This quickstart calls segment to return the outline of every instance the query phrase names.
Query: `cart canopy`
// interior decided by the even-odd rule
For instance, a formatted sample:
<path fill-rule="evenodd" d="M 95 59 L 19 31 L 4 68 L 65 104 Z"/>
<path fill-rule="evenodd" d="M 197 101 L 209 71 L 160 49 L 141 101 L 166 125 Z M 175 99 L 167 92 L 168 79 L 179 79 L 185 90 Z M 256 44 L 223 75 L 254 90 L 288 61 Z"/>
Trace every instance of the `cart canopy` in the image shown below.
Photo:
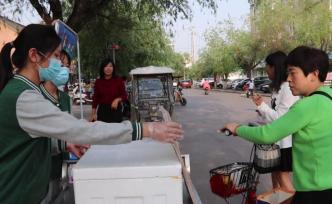
<path fill-rule="evenodd" d="M 144 67 L 136 68 L 130 71 L 130 75 L 145 75 L 162 74 L 170 74 L 174 73 L 174 70 L 168 67 L 167 67 L 149 66 L 148 67 Z"/>

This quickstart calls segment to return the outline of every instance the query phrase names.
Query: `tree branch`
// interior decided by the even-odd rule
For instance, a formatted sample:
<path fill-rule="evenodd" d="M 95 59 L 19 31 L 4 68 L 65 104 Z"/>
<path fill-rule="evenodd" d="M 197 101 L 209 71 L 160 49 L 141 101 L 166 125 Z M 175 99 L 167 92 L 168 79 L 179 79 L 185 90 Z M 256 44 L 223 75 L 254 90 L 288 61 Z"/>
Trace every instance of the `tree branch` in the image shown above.
<path fill-rule="evenodd" d="M 29 0 L 32 5 L 36 10 L 40 16 L 45 22 L 47 24 L 51 24 L 53 20 L 51 16 L 50 16 L 45 7 L 41 4 L 40 4 L 38 0 Z"/>
<path fill-rule="evenodd" d="M 75 31 L 78 32 L 83 28 L 83 26 L 101 11 L 103 7 L 105 7 L 109 1 L 107 0 L 98 0 L 93 1 L 89 0 L 75 0 L 73 10 L 71 14 L 66 23 Z"/>
<path fill-rule="evenodd" d="M 59 0 L 49 0 L 50 8 L 51 13 L 52 11 L 53 16 L 53 20 L 58 19 L 63 20 L 63 17 L 62 8 L 61 4 Z"/>

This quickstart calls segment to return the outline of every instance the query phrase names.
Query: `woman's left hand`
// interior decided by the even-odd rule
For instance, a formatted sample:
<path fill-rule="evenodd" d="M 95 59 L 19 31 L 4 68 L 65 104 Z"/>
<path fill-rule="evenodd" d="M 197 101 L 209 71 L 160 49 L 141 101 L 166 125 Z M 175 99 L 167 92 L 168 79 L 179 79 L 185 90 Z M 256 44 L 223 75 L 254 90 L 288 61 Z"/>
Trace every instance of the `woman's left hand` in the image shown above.
<path fill-rule="evenodd" d="M 223 132 L 227 129 L 231 132 L 233 136 L 237 136 L 236 131 L 236 130 L 240 125 L 236 123 L 229 123 L 227 124 L 221 129 Z"/>
<path fill-rule="evenodd" d="M 117 98 L 115 99 L 114 99 L 111 105 L 112 109 L 116 110 L 118 107 L 120 101 L 121 103 L 121 98 Z"/>
<path fill-rule="evenodd" d="M 260 106 L 263 102 L 263 97 L 260 95 L 257 94 L 253 95 L 252 99 L 253 101 L 256 105 L 256 106 Z"/>

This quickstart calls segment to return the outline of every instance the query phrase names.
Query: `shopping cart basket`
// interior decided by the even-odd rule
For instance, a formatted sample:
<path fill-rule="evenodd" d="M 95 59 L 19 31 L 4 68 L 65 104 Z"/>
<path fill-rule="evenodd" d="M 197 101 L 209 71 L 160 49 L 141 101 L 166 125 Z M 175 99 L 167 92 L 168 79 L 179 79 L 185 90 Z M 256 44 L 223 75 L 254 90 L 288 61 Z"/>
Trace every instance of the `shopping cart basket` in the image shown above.
<path fill-rule="evenodd" d="M 242 193 L 248 192 L 256 188 L 258 181 L 258 173 L 254 169 L 252 163 L 246 162 L 236 162 L 238 163 L 233 163 L 215 168 L 210 170 L 210 185 L 212 192 L 220 196 L 225 199 L 233 195 L 236 195 Z"/>

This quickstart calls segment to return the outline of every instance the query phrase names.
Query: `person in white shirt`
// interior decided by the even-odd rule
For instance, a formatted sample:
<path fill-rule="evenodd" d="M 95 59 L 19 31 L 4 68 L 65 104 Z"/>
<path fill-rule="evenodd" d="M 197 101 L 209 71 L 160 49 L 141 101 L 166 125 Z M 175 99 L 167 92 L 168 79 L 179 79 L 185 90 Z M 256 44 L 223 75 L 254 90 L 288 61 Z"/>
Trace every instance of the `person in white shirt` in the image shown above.
<path fill-rule="evenodd" d="M 248 83 L 249 88 L 247 89 L 249 89 L 248 96 L 251 95 L 249 96 L 253 96 L 254 88 L 254 83 L 252 79 L 250 79 Z"/>
<path fill-rule="evenodd" d="M 272 82 L 270 85 L 273 93 L 271 99 L 271 107 L 266 104 L 261 96 L 257 95 L 253 96 L 253 100 L 257 107 L 259 114 L 262 118 L 265 123 L 269 123 L 277 119 L 287 112 L 289 109 L 299 98 L 298 96 L 293 96 L 287 81 L 287 68 L 285 62 L 287 55 L 281 51 L 277 51 L 267 56 L 265 61 L 266 63 L 266 71 L 269 78 Z M 292 137 L 290 134 L 289 136 L 276 143 L 280 146 L 281 156 L 281 161 L 279 166 L 278 171 L 272 172 L 272 180 L 273 188 L 277 188 L 279 187 L 289 191 L 295 191 L 290 177 L 290 173 L 292 170 Z"/>

